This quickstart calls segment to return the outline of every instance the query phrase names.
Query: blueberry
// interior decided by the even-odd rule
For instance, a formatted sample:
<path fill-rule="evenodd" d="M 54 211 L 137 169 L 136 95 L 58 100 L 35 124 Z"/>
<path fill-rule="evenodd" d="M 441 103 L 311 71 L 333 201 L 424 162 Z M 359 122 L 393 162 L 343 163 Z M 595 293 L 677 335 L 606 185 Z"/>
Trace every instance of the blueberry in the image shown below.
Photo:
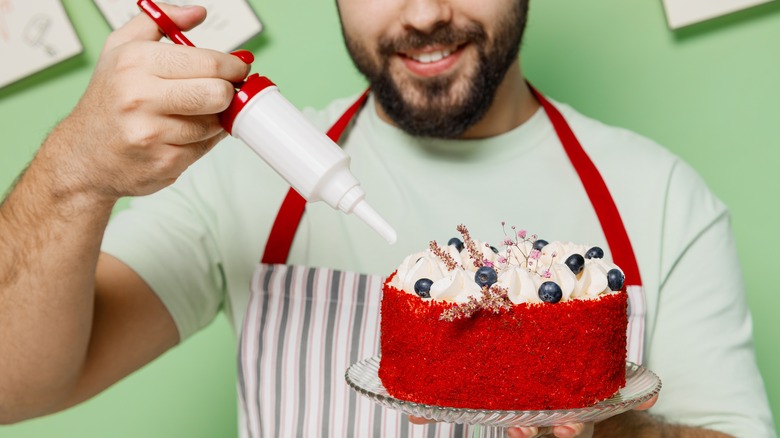
<path fill-rule="evenodd" d="M 453 237 L 448 241 L 447 245 L 454 245 L 457 251 L 460 252 L 464 249 L 464 243 L 458 238 L 457 237 Z"/>
<path fill-rule="evenodd" d="M 533 249 L 535 249 L 541 251 L 543 247 L 547 245 L 548 243 L 547 241 L 542 239 L 537 239 L 533 244 Z"/>
<path fill-rule="evenodd" d="M 595 259 L 600 259 L 604 257 L 604 251 L 599 247 L 592 247 L 586 252 L 585 257 L 585 258 L 590 259 L 597 258 Z"/>
<path fill-rule="evenodd" d="M 569 267 L 574 274 L 577 275 L 583 270 L 584 266 L 585 260 L 583 256 L 579 254 L 572 254 L 565 260 L 565 264 Z"/>
<path fill-rule="evenodd" d="M 427 278 L 420 278 L 415 282 L 414 287 L 415 292 L 422 298 L 430 298 L 430 289 L 433 283 L 433 281 Z"/>
<path fill-rule="evenodd" d="M 555 303 L 559 302 L 562 298 L 562 291 L 559 285 L 552 281 L 546 281 L 539 286 L 538 294 L 541 300 L 548 303 Z"/>
<path fill-rule="evenodd" d="M 476 272 L 475 277 L 475 282 L 481 287 L 489 287 L 497 281 L 497 273 L 493 267 L 484 266 L 479 268 Z"/>
<path fill-rule="evenodd" d="M 623 273 L 617 268 L 613 268 L 607 272 L 607 276 L 608 286 L 610 290 L 615 291 L 621 290 L 623 288 L 625 277 Z"/>

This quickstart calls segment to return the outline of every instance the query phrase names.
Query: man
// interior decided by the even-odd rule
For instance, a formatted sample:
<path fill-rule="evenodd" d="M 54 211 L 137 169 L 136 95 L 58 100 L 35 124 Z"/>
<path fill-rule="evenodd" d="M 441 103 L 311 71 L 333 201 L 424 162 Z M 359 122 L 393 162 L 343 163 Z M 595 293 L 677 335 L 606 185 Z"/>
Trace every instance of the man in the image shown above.
<path fill-rule="evenodd" d="M 367 346 L 376 334 L 376 313 L 367 311 L 354 340 L 365 349 L 334 350 L 349 343 L 339 333 L 357 323 L 355 308 L 371 309 L 372 289 L 333 300 L 295 296 L 283 286 L 321 278 L 344 282 L 346 271 L 385 275 L 406 255 L 464 222 L 473 230 L 489 230 L 506 219 L 542 235 L 609 246 L 586 193 L 589 185 L 575 174 L 545 111 L 523 78 L 517 53 L 525 22 L 527 3 L 502 0 L 480 3 L 426 0 L 373 2 L 342 0 L 338 3 L 346 42 L 355 63 L 371 82 L 372 92 L 340 142 L 352 157 L 352 168 L 376 209 L 398 230 L 399 242 L 390 249 L 362 224 L 318 204 L 308 205 L 287 259 L 265 259 L 255 272 L 287 186 L 244 147 L 227 143 L 198 160 L 225 136 L 215 115 L 225 109 L 249 68 L 235 57 L 210 51 L 154 43 L 161 36 L 149 18 L 139 16 L 109 37 L 88 90 L 71 115 L 53 131 L 0 210 L 0 297 L 0 421 L 11 422 L 63 409 L 91 397 L 200 329 L 223 308 L 241 337 L 240 411 L 244 436 L 354 436 L 429 433 L 463 434 L 465 428 L 449 425 L 411 426 L 395 411 L 381 411 L 343 388 L 342 362 L 377 353 Z M 573 424 L 550 430 L 514 429 L 515 436 L 724 436 L 773 436 L 772 423 L 750 344 L 750 323 L 725 210 L 688 167 L 653 143 L 627 132 L 598 124 L 564 105 L 557 106 L 602 175 L 626 227 L 642 276 L 647 312 L 643 315 L 645 364 L 664 379 L 664 391 L 651 413 L 629 412 L 595 425 Z M 201 8 L 165 8 L 180 28 L 191 28 L 205 17 Z M 353 101 L 345 99 L 309 116 L 325 130 Z M 113 222 L 104 235 L 111 209 L 119 197 L 149 194 Z M 282 263 L 328 269 L 286 268 Z"/>

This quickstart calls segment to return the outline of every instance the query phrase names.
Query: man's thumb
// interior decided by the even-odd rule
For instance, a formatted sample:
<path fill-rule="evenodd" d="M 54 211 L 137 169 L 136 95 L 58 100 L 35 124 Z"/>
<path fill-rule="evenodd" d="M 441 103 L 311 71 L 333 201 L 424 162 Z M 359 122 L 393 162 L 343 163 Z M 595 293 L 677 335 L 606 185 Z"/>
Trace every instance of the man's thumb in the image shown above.
<path fill-rule="evenodd" d="M 112 33 L 105 45 L 104 51 L 108 50 L 131 41 L 155 41 L 162 38 L 163 34 L 153 20 L 143 12 L 141 12 L 123 26 Z M 181 30 L 188 30 L 193 28 L 204 21 L 206 17 L 206 12 L 205 8 L 198 6 L 187 6 L 181 7 L 158 3 L 159 6 Z"/>

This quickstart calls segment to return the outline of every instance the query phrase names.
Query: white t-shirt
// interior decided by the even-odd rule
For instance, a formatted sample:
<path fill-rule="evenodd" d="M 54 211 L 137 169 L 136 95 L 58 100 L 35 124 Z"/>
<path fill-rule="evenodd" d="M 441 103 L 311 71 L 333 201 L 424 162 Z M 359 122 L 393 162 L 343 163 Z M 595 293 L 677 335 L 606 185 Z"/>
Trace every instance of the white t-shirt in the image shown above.
<path fill-rule="evenodd" d="M 727 210 L 689 166 L 655 143 L 626 130 L 607 126 L 584 116 L 565 105 L 557 105 L 603 177 L 617 205 L 637 257 L 647 301 L 645 365 L 663 379 L 662 395 L 652 412 L 672 422 L 711 428 L 740 437 L 775 436 L 765 392 L 755 361 L 751 337 L 752 326 Z M 398 242 L 391 247 L 358 219 L 336 211 L 321 202 L 308 205 L 287 263 L 385 275 L 390 274 L 407 254 L 425 249 L 431 239 L 443 242 L 458 235 L 456 225 L 464 223 L 476 238 L 497 243 L 503 241 L 502 220 L 544 238 L 600 246 L 610 255 L 597 216 L 543 109 L 518 128 L 496 137 L 477 140 L 443 140 L 415 138 L 379 119 L 371 97 L 342 144 L 351 157 L 351 168 L 367 194 L 367 200 L 398 231 Z M 246 146 L 231 137 L 186 171 L 174 185 L 153 195 L 133 200 L 130 208 L 117 215 L 108 227 L 102 249 L 127 263 L 152 287 L 169 309 L 184 339 L 211 322 L 217 313 L 224 310 L 238 334 L 248 298 L 251 275 L 261 255 L 275 215 L 289 186 Z M 324 131 L 354 99 L 336 101 L 323 111 L 305 111 L 312 121 Z"/>

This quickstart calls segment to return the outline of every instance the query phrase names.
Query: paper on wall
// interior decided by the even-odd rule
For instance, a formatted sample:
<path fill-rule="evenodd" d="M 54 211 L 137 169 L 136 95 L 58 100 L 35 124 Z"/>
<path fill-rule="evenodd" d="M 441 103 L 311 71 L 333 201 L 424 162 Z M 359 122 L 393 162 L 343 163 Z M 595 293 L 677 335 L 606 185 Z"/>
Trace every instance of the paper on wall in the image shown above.
<path fill-rule="evenodd" d="M 263 28 L 261 21 L 246 0 L 165 0 L 165 3 L 179 6 L 188 5 L 197 5 L 205 7 L 208 13 L 206 20 L 194 29 L 185 33 L 188 39 L 197 47 L 206 48 L 227 52 L 235 50 L 247 41 L 261 32 Z M 113 30 L 120 27 L 140 12 L 135 0 L 93 0 Z"/>
<path fill-rule="evenodd" d="M 671 29 L 675 29 L 693 24 L 760 4 L 767 3 L 772 0 L 662 0 L 666 11 L 667 21 Z"/>
<path fill-rule="evenodd" d="M 83 49 L 64 8 L 60 0 L 0 0 L 0 88 L 81 53 Z"/>

